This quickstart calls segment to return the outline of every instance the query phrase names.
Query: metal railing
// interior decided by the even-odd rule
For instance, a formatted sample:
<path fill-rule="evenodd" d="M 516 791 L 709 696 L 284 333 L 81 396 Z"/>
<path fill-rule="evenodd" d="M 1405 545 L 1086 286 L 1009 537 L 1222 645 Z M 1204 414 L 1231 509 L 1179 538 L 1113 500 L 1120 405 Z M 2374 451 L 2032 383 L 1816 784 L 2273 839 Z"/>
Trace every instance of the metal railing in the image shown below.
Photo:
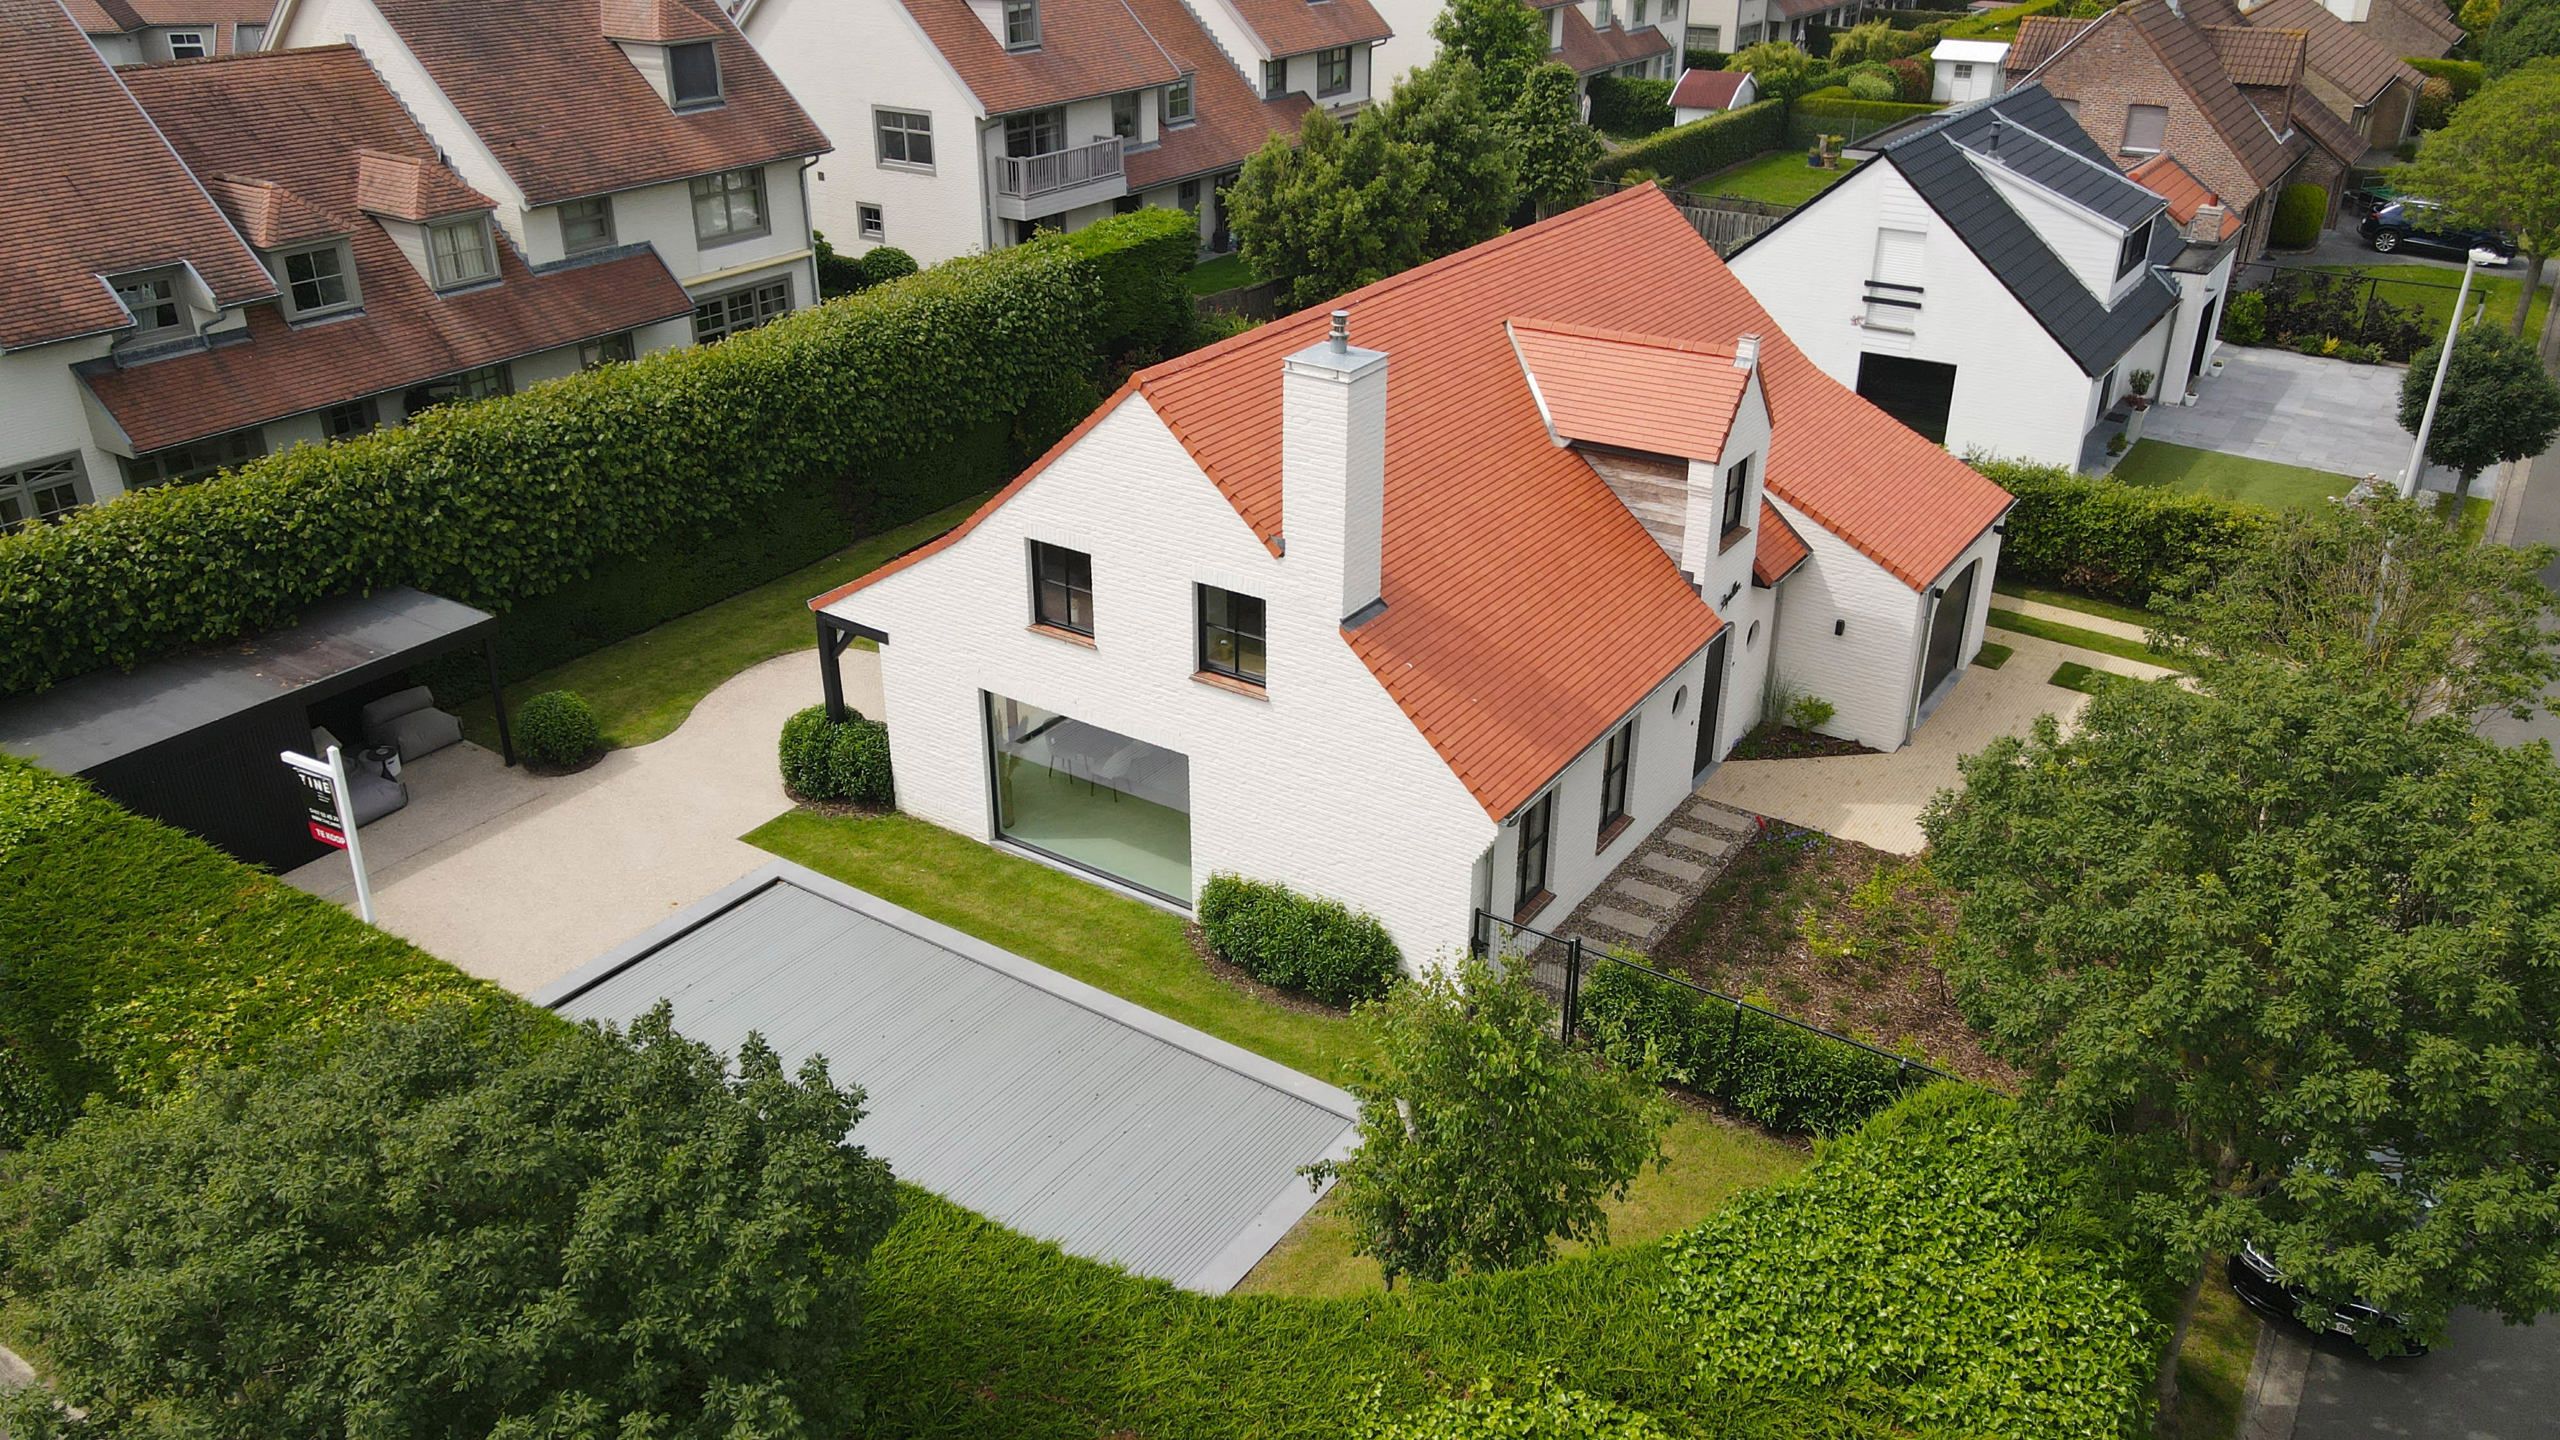
<path fill-rule="evenodd" d="M 1027 199 L 1122 176 L 1124 141 L 1115 135 L 1078 147 L 1025 157 L 1002 156 L 998 176 L 998 190 L 1004 196 Z"/>

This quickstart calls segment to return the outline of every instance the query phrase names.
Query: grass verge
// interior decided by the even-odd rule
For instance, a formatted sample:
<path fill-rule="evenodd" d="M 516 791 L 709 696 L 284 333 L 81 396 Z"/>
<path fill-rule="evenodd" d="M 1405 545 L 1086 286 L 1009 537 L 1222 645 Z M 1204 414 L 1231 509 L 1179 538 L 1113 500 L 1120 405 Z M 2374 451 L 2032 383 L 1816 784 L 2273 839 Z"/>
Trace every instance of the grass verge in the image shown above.
<path fill-rule="evenodd" d="M 1999 594 L 2150 629 L 2156 622 L 2156 618 L 2143 609 L 2073 592 L 2023 584 L 2003 575 L 1996 580 L 1993 589 Z"/>
<path fill-rule="evenodd" d="M 1259 278 L 1245 264 L 1239 255 L 1230 253 L 1201 263 L 1185 274 L 1184 285 L 1193 296 L 1209 295 L 1257 283 Z"/>
<path fill-rule="evenodd" d="M 2059 623 L 1994 606 L 1989 608 L 1986 622 L 1992 627 L 2142 663 L 2175 670 L 2166 657 L 2151 651 L 2142 642 Z"/>
<path fill-rule="evenodd" d="M 1682 188 L 1701 195 L 1721 195 L 1780 205 L 1798 205 L 1808 202 L 1844 178 L 1856 167 L 1844 161 L 1837 169 L 1817 169 L 1807 165 L 1802 146 L 1765 153 L 1746 162 L 1695 181 Z"/>
<path fill-rule="evenodd" d="M 2351 477 L 2248 457 L 2142 439 L 2132 446 L 2110 473 L 2120 483 L 2223 498 L 2273 509 L 2305 509 L 2348 491 L 2356 481 Z"/>
<path fill-rule="evenodd" d="M 1979 646 L 1973 663 L 1983 668 L 1995 670 L 2002 668 L 2014 654 L 2012 647 L 1996 642 L 1986 640 Z"/>
<path fill-rule="evenodd" d="M 607 746 L 622 749 L 659 739 L 676 729 L 705 695 L 740 672 L 774 656 L 815 647 L 815 631 L 806 603 L 811 596 L 873 569 L 952 528 L 978 507 L 984 497 L 977 497 L 861 541 L 815 563 L 508 686 L 510 707 L 535 693 L 563 689 L 577 692 L 594 708 Z M 489 749 L 498 747 L 491 703 L 483 697 L 458 708 L 468 738 Z"/>
<path fill-rule="evenodd" d="M 2175 1428 L 2168 1431 L 2184 1440 L 2228 1440 L 2237 1435 L 2261 1324 L 2230 1288 L 2220 1263 L 2210 1263 L 2206 1283 L 2179 1357 Z"/>
<path fill-rule="evenodd" d="M 2049 678 L 2048 684 L 2090 695 L 2097 694 L 2100 687 L 2112 677 L 2110 672 L 2102 671 L 2076 661 L 2065 661 L 2060 664 Z"/>
<path fill-rule="evenodd" d="M 1318 1078 L 1340 1084 L 1348 1057 L 1357 1053 L 1358 1034 L 1341 1014 L 1281 1008 L 1236 988 L 1212 973 L 1191 946 L 1181 917 L 903 814 L 831 816 L 795 809 L 747 834 L 745 841 Z"/>

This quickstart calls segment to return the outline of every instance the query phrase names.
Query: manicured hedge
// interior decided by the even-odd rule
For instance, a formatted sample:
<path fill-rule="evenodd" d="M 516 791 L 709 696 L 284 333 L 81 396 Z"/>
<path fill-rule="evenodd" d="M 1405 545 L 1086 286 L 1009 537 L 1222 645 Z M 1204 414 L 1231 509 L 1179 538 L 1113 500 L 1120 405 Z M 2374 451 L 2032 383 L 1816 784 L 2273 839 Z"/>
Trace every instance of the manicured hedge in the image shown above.
<path fill-rule="evenodd" d="M 1335 901 L 1303 895 L 1279 883 L 1250 881 L 1231 874 L 1214 874 L 1201 886 L 1196 914 L 1203 933 L 1219 954 L 1267 984 L 1300 991 L 1331 1004 L 1350 1004 L 1383 996 L 1402 972 L 1401 953 L 1376 918 Z"/>
<path fill-rule="evenodd" d="M 2065 589 L 2134 606 L 2146 605 L 2156 587 L 2195 566 L 2211 566 L 2253 540 L 2265 523 L 2266 512 L 2234 501 L 2122 484 L 2111 480 L 2080 476 L 2062 468 L 1968 456 L 1975 468 L 2017 497 L 2007 519 L 1999 566 L 2002 576 L 2030 584 Z"/>
<path fill-rule="evenodd" d="M 2327 216 L 2327 192 L 2317 185 L 2298 183 L 2284 186 L 2280 193 L 2277 209 L 2270 230 L 2270 244 L 2287 249 L 2306 249 L 2316 244 Z"/>
<path fill-rule="evenodd" d="M 2091 1215 L 2074 1205 L 2083 1177 L 2057 1172 L 2049 1152 L 2032 1150 L 2015 1129 L 2013 1101 L 1949 1084 L 1928 1090 L 1823 1149 L 1817 1163 L 1790 1183 L 1751 1193 L 1673 1242 L 1667 1300 L 1675 1325 L 1691 1335 L 1705 1388 L 1779 1386 L 1817 1390 L 1882 1383 L 1893 1419 L 1931 1433 L 2037 1440 L 2063 1436 L 2131 1440 L 2151 1434 L 2150 1378 L 2165 1339 L 2146 1292 L 2124 1277 L 2135 1258 L 2104 1240 Z"/>
<path fill-rule="evenodd" d="M 571 690 L 551 690 L 530 696 L 517 707 L 513 719 L 513 736 L 525 759 L 536 768 L 567 769 L 582 765 L 603 750 L 599 723 L 589 702 Z"/>
<path fill-rule="evenodd" d="M 2485 82 L 2485 66 L 2477 61 L 2412 56 L 2406 59 L 2406 63 L 2423 74 L 2445 80 L 2453 100 L 2457 103 L 2475 93 Z"/>
<path fill-rule="evenodd" d="M 1740 163 L 1784 143 L 1787 110 L 1783 102 L 1768 99 L 1737 110 L 1718 113 L 1654 135 L 1605 157 L 1595 169 L 1600 178 L 1611 179 L 1638 169 L 1679 184 Z"/>
<path fill-rule="evenodd" d="M 1197 242 L 1180 213 L 1148 210 L 988 256 L 968 257 L 786 318 L 715 346 L 666 352 L 480 403 L 437 408 L 412 423 L 341 444 L 292 448 L 202 483 L 143 491 L 0 541 L 0 693 L 23 692 L 89 669 L 236 637 L 337 593 L 405 583 L 499 609 L 557 590 L 610 561 L 664 545 L 715 542 L 795 486 L 830 483 L 964 443 L 992 417 L 1038 417 L 1025 447 L 1057 433 L 1067 381 L 1089 394 L 1107 356 L 1174 344 L 1189 331 L 1189 307 L 1180 285 Z"/>
<path fill-rule="evenodd" d="M 1865 100 L 1854 97 L 1844 86 L 1829 86 L 1796 99 L 1792 113 L 1799 125 L 1839 125 L 1842 133 L 1862 134 L 1922 115 L 1933 114 L 1945 107 L 1934 103 L 1914 104 L 1891 100 Z"/>
<path fill-rule="evenodd" d="M 2008 39 L 2014 37 L 2021 21 L 2027 17 L 2051 11 L 2063 5 L 2064 0 L 2024 0 L 2024 3 L 2014 4 L 1952 22 L 1944 32 L 1945 38 L 1964 39 Z"/>
<path fill-rule="evenodd" d="M 1620 136 L 1648 136 L 1673 124 L 1670 100 L 1674 82 L 1660 79 L 1598 76 L 1585 83 L 1590 102 L 1589 123 L 1605 133 Z"/>
<path fill-rule="evenodd" d="M 795 714 L 785 721 L 778 744 L 780 770 L 787 792 L 805 801 L 840 801 L 886 806 L 895 800 L 890 751 L 885 725 L 851 711 L 843 721 L 830 721 L 823 706 L 811 706 Z"/>
<path fill-rule="evenodd" d="M 1716 998 L 1630 966 L 1602 961 L 1586 969 L 1580 996 L 1581 1024 L 1605 1055 L 1620 1061 L 1636 1061 L 1652 1048 L 1681 1086 L 1720 1101 L 1754 1123 L 1789 1133 L 1831 1134 L 1853 1127 L 1932 1077 L 1927 1072 Z"/>

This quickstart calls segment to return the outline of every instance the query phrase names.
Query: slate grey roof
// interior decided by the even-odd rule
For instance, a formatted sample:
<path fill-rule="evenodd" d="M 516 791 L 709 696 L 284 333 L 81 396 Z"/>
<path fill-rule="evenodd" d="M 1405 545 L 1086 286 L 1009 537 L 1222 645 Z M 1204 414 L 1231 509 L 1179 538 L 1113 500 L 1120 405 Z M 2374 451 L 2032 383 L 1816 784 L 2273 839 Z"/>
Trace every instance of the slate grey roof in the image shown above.
<path fill-rule="evenodd" d="M 2123 178 L 2064 110 L 2040 85 L 2028 84 L 2003 96 L 1955 110 L 1895 138 L 1879 150 L 2083 371 L 2093 377 L 2105 371 L 2177 302 L 2173 283 L 2148 273 L 2111 308 L 2096 297 L 1968 157 L 1990 154 L 1994 132 L 2000 134 L 1998 162 L 2123 224 L 2163 208 L 2161 198 Z M 2145 267 L 2169 265 L 2182 246 L 2173 226 L 2152 225 Z"/>
<path fill-rule="evenodd" d="M 679 1032 L 727 1053 L 759 1031 L 793 1069 L 811 1054 L 826 1056 L 832 1076 L 866 1088 L 866 1112 L 849 1138 L 888 1160 L 898 1176 L 1072 1253 L 1214 1293 L 1230 1289 L 1317 1200 L 1297 1167 L 1350 1149 L 1357 1110 L 1347 1093 L 798 866 L 778 861 L 536 997 L 570 1018 L 629 1022 L 666 997 Z"/>

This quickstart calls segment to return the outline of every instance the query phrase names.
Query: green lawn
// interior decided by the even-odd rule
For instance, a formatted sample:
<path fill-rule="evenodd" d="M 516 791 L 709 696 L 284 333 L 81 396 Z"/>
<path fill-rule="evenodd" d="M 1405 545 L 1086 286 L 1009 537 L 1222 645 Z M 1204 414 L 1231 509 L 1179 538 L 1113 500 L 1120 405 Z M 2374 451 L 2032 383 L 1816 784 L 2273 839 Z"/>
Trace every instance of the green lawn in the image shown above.
<path fill-rule="evenodd" d="M 2111 678 L 2111 672 L 2103 671 L 2077 661 L 2066 661 L 2059 664 L 2047 682 L 2054 686 L 2092 695 Z"/>
<path fill-rule="evenodd" d="M 2377 254 L 2370 265 L 2331 265 L 2300 267 L 2327 273 L 2358 273 L 2386 280 L 2378 289 L 2380 297 L 2396 305 L 2418 309 L 2425 317 L 2429 330 L 2440 338 L 2449 319 L 2461 281 L 2459 271 L 2423 265 L 2389 261 Z M 2509 323 L 2522 285 L 2521 263 L 2512 275 L 2483 270 L 2475 271 L 2472 294 L 2465 313 L 2475 312 L 2503 328 Z M 2551 298 L 2547 284 L 2535 297 L 2525 334 L 2538 336 Z"/>
<path fill-rule="evenodd" d="M 2121 483 L 2162 488 L 2183 493 L 2210 495 L 2274 509 L 2306 508 L 2347 491 L 2356 481 L 2351 477 L 2273 462 L 2145 439 L 2137 442 L 2115 467 L 2111 476 Z"/>
<path fill-rule="evenodd" d="M 1257 283 L 1258 278 L 1244 263 L 1239 255 L 1231 253 L 1208 260 L 1194 267 L 1185 277 L 1186 288 L 1195 296 L 1213 294 Z"/>
<path fill-rule="evenodd" d="M 1803 148 L 1791 148 L 1765 153 L 1742 164 L 1678 187 L 1702 195 L 1724 195 L 1782 205 L 1799 205 L 1809 201 L 1846 176 L 1855 165 L 1844 162 L 1837 169 L 1823 170 L 1807 166 Z"/>
<path fill-rule="evenodd" d="M 2237 1435 L 2261 1322 L 2230 1289 L 2220 1262 L 2209 1266 L 2206 1284 L 2180 1354 L 2176 1427 L 2165 1431 L 2188 1440 L 2228 1440 Z"/>
<path fill-rule="evenodd" d="M 618 748 L 646 744 L 673 731 L 706 694 L 745 669 L 774 656 L 815 647 L 814 623 L 805 603 L 811 597 L 866 572 L 953 527 L 981 502 L 975 498 L 857 543 L 811 565 L 509 686 L 510 706 L 533 694 L 556 689 L 575 690 L 594 707 L 607 745 Z M 486 697 L 458 708 L 469 739 L 493 750 L 498 744 L 493 713 Z"/>
<path fill-rule="evenodd" d="M 1995 580 L 1994 589 L 1996 593 L 2147 628 L 2155 624 L 2155 618 L 2146 610 L 2072 592 L 2027 585 L 2004 575 Z"/>
<path fill-rule="evenodd" d="M 1696 1224 L 1740 1191 L 1769 1183 L 1802 1169 L 1810 1152 L 1684 1106 L 1665 1141 L 1670 1163 L 1660 1171 L 1649 1170 L 1633 1184 L 1626 1199 L 1608 1204 L 1611 1245 L 1625 1245 L 1657 1239 Z M 1382 1275 L 1374 1259 L 1352 1254 L 1350 1224 L 1330 1195 L 1290 1232 L 1237 1287 L 1239 1292 L 1331 1297 L 1383 1290 Z M 1567 1244 L 1560 1253 L 1571 1255 L 1588 1247 Z"/>
<path fill-rule="evenodd" d="M 1983 668 L 1996 670 L 2002 668 L 2014 655 L 2013 648 L 2000 643 L 1986 640 L 1979 646 L 1973 663 Z"/>
<path fill-rule="evenodd" d="M 2142 642 L 2029 616 L 1994 605 L 1988 609 L 1987 622 L 1989 626 L 2143 663 L 2173 668 L 2166 657 L 2149 651 Z"/>

